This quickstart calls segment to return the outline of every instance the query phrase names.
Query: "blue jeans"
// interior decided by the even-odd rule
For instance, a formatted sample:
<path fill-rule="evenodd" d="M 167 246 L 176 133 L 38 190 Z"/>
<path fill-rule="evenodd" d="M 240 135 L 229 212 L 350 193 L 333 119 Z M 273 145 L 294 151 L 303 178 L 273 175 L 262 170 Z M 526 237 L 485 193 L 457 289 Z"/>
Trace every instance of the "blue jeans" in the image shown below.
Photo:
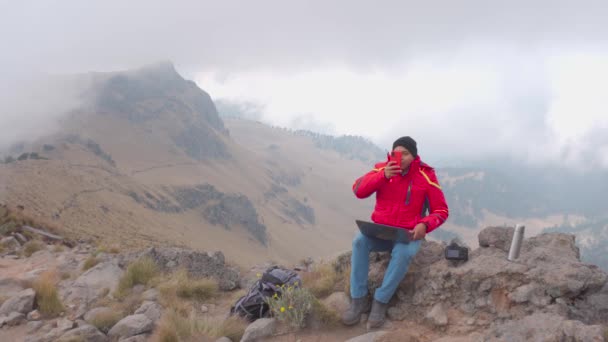
<path fill-rule="evenodd" d="M 374 299 L 383 303 L 388 303 L 398 286 L 405 276 L 411 261 L 420 248 L 421 240 L 414 241 L 407 243 L 401 243 L 369 237 L 359 232 L 353 240 L 351 263 L 351 275 L 350 284 L 351 298 L 360 298 L 366 296 L 368 291 L 369 252 L 391 251 L 391 259 L 385 272 L 382 284 L 375 292 Z"/>

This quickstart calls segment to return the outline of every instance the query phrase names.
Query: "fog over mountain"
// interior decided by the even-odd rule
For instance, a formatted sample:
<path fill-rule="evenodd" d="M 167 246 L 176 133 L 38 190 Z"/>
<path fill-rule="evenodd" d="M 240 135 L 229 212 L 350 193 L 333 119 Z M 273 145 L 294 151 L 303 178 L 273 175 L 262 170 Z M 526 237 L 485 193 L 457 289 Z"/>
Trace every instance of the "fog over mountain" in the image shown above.
<path fill-rule="evenodd" d="M 258 117 L 273 125 L 309 129 L 328 134 L 364 135 L 385 149 L 398 135 L 412 135 L 420 141 L 422 155 L 431 162 L 467 163 L 495 157 L 533 164 L 546 163 L 576 169 L 608 166 L 608 142 L 602 133 L 608 126 L 603 90 L 607 87 L 608 74 L 606 41 L 608 5 L 603 1 L 536 1 L 533 6 L 521 1 L 498 4 L 472 0 L 451 4 L 441 2 L 383 1 L 373 6 L 363 1 L 308 2 L 295 4 L 276 1 L 253 3 L 238 1 L 215 2 L 183 0 L 176 4 L 143 1 L 83 3 L 71 0 L 53 4 L 3 2 L 0 6 L 0 38 L 5 44 L 0 61 L 3 89 L 25 74 L 57 74 L 128 69 L 162 60 L 172 60 L 180 72 L 210 93 L 214 100 L 245 102 L 259 108 Z M 3 125 L 14 122 L 15 111 L 2 100 L 0 119 Z M 45 96 L 35 96 L 37 106 L 44 104 Z"/>

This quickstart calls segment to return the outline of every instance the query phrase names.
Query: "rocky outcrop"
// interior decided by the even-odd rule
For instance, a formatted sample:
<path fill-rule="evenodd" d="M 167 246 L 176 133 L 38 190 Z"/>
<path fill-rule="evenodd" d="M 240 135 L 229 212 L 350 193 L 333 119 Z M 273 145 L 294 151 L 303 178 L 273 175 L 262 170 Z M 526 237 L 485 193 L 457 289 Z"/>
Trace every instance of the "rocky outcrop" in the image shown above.
<path fill-rule="evenodd" d="M 237 270 L 227 266 L 222 252 L 209 253 L 201 252 L 178 248 L 150 248 L 141 255 L 144 257 L 149 257 L 164 271 L 173 271 L 182 268 L 186 269 L 190 276 L 197 278 L 210 277 L 218 280 L 220 289 L 225 291 L 234 289 L 239 286 L 240 276 Z"/>
<path fill-rule="evenodd" d="M 261 223 L 257 210 L 249 198 L 243 194 L 233 193 L 223 193 L 210 184 L 201 184 L 196 186 L 186 187 L 165 188 L 166 195 L 159 193 L 152 193 L 148 191 L 131 191 L 127 193 L 133 200 L 149 209 L 162 212 L 177 213 L 193 209 L 197 209 L 208 223 L 220 226 L 228 230 L 238 227 L 242 227 L 253 237 L 263 245 L 267 245 L 267 227 Z M 314 224 L 314 210 L 296 201 L 296 202 L 287 207 L 294 208 L 294 214 L 309 222 Z"/>
<path fill-rule="evenodd" d="M 179 75 L 171 63 L 161 63 L 155 65 L 132 71 L 101 77 L 93 92 L 96 96 L 95 103 L 95 111 L 101 114 L 118 117 L 137 124 L 142 124 L 150 122 L 168 122 L 165 126 L 175 144 L 187 155 L 196 160 L 202 160 L 222 158 L 228 158 L 230 155 L 224 139 L 227 132 L 209 95 L 198 87 L 195 83 L 184 79 Z"/>
<path fill-rule="evenodd" d="M 608 323 L 608 275 L 597 267 L 580 261 L 574 236 L 565 234 L 544 234 L 524 240 L 520 257 L 514 262 L 506 260 L 513 229 L 490 227 L 479 234 L 480 248 L 471 252 L 468 261 L 459 265 L 454 265 L 443 259 L 443 244 L 425 241 L 411 264 L 409 272 L 391 301 L 388 315 L 393 320 L 405 320 L 418 322 L 453 335 L 467 334 L 482 331 L 487 339 L 499 341 L 519 341 L 551 336 L 565 336 L 574 341 L 596 341 L 590 337 L 603 338 L 601 325 Z M 371 294 L 380 284 L 390 257 L 387 253 L 372 253 L 369 284 Z M 343 264 L 349 263 L 346 256 L 338 259 Z M 337 268 L 345 267 L 338 264 Z"/>

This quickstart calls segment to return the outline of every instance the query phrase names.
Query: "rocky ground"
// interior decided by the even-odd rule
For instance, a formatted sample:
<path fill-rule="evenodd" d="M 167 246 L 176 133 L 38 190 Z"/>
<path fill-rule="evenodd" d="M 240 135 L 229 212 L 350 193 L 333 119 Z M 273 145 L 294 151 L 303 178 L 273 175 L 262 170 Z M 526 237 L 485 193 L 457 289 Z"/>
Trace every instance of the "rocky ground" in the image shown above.
<path fill-rule="evenodd" d="M 444 244 L 425 242 L 390 305 L 387 324 L 380 331 L 366 332 L 364 321 L 356 327 L 346 327 L 310 318 L 305 329 L 293 330 L 275 318 L 261 319 L 249 325 L 240 320 L 229 327 L 227 316 L 230 307 L 267 264 L 247 271 L 230 266 L 221 252 L 210 253 L 174 248 L 154 248 L 126 253 L 88 241 L 65 244 L 57 237 L 50 239 L 34 232 L 13 229 L 2 237 L 0 255 L 0 341 L 50 341 L 257 341 L 442 341 L 605 341 L 608 318 L 608 275 L 595 266 L 581 263 L 573 235 L 546 234 L 526 239 L 520 257 L 513 263 L 506 259 L 513 228 L 487 228 L 479 234 L 480 248 L 471 251 L 468 262 L 457 264 L 443 259 Z M 337 317 L 347 306 L 349 301 L 344 283 L 349 271 L 350 253 L 345 253 L 329 264 L 332 274 L 314 272 L 319 265 L 307 263 L 300 270 L 304 280 L 330 276 L 333 282 L 319 299 Z M 372 253 L 370 269 L 370 293 L 380 284 L 389 258 L 388 253 Z M 198 284 L 199 279 L 206 279 L 216 287 L 208 296 L 196 295 L 184 296 L 179 277 L 186 277 L 186 284 Z M 151 260 L 154 273 L 147 277 L 141 260 Z"/>

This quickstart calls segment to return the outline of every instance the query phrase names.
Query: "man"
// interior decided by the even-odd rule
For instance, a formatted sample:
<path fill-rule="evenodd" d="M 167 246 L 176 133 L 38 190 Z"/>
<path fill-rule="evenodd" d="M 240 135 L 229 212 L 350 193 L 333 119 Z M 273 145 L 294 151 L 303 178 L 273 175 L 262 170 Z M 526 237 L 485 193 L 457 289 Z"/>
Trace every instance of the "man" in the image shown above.
<path fill-rule="evenodd" d="M 433 168 L 422 162 L 417 152 L 417 144 L 410 136 L 398 138 L 393 144 L 393 152 L 401 151 L 402 157 L 400 165 L 393 161 L 378 163 L 374 169 L 355 181 L 353 191 L 357 198 L 366 198 L 376 192 L 376 204 L 371 219 L 376 223 L 399 227 L 409 231 L 411 241 L 407 243 L 400 243 L 367 236 L 360 233 L 354 238 L 351 262 L 351 305 L 342 318 L 345 325 L 353 325 L 358 323 L 362 314 L 369 310 L 368 289 L 369 252 L 375 251 L 391 251 L 391 258 L 385 273 L 382 285 L 375 292 L 371 310 L 367 324 L 367 329 L 374 329 L 383 325 L 389 301 L 407 272 L 410 262 L 418 251 L 425 236 L 445 222 L 448 217 L 448 207 Z M 429 215 L 423 217 L 426 200 L 429 207 Z"/>

